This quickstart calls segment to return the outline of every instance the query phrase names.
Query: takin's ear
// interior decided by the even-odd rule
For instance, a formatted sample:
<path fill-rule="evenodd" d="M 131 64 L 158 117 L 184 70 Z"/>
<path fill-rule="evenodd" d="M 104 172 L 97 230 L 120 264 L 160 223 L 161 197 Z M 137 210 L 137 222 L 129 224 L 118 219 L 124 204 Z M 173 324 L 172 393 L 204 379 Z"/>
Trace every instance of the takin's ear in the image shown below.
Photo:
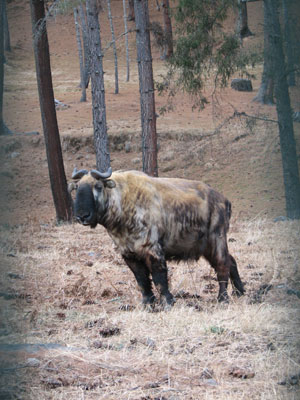
<path fill-rule="evenodd" d="M 107 187 L 111 189 L 116 187 L 116 184 L 114 180 L 110 179 L 106 180 L 104 182 L 105 187 Z"/>

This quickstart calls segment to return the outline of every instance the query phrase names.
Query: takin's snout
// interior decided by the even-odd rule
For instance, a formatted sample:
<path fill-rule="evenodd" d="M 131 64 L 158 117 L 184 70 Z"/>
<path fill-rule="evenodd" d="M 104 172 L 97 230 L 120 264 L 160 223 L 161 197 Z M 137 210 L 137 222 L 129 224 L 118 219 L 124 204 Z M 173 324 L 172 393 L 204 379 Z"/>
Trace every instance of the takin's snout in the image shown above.
<path fill-rule="evenodd" d="M 90 186 L 86 184 L 79 187 L 77 192 L 74 210 L 75 217 L 77 221 L 83 225 L 87 226 L 90 225 L 93 229 L 97 224 L 97 217 L 96 206 L 93 194 Z"/>

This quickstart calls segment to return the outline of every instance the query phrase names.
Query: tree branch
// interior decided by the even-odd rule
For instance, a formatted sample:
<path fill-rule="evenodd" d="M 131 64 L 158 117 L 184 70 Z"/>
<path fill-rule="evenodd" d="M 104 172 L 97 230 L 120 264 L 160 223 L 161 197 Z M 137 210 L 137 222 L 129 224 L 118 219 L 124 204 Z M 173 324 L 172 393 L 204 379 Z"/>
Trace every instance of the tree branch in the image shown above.
<path fill-rule="evenodd" d="M 263 117 L 261 117 L 250 115 L 244 112 L 239 112 L 235 110 L 233 116 L 245 117 L 255 119 L 262 120 L 267 122 L 271 122 L 278 123 L 278 121 L 276 120 L 271 119 Z"/>
<path fill-rule="evenodd" d="M 52 12 L 60 2 L 62 0 L 55 0 L 51 6 L 47 10 L 44 18 L 36 22 L 35 26 L 34 27 L 34 39 L 37 40 L 37 39 L 42 33 L 45 27 L 46 22 Z"/>
<path fill-rule="evenodd" d="M 115 42 L 116 41 L 122 37 L 129 33 L 136 32 L 136 29 L 131 29 L 129 30 L 125 32 L 124 32 L 115 38 Z M 113 45 L 114 41 L 112 39 L 112 41 L 108 43 L 108 45 L 104 48 L 102 52 L 103 54 Z"/>

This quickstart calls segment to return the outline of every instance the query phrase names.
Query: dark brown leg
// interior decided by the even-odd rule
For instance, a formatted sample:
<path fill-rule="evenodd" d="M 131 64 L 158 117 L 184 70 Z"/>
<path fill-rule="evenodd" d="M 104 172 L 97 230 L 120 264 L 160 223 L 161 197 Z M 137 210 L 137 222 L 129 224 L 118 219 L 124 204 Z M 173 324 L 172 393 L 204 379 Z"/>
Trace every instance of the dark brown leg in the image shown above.
<path fill-rule="evenodd" d="M 133 257 L 129 257 L 123 256 L 123 258 L 133 273 L 135 277 L 141 291 L 143 298 L 142 302 L 145 305 L 154 303 L 155 297 L 152 290 L 152 286 L 150 278 L 150 272 L 145 263 Z"/>
<path fill-rule="evenodd" d="M 170 292 L 168 288 L 168 272 L 166 262 L 151 257 L 150 264 L 151 262 L 151 272 L 153 281 L 160 295 L 160 299 L 162 304 L 163 304 L 165 309 L 171 308 L 175 302 L 173 295 Z"/>
<path fill-rule="evenodd" d="M 221 235 L 220 233 L 216 232 L 216 234 L 211 236 L 210 242 L 204 255 L 207 260 L 216 271 L 219 287 L 218 302 L 228 302 L 228 295 L 227 290 L 230 271 L 231 260 L 230 260 L 228 251 L 226 238 L 226 234 Z"/>
<path fill-rule="evenodd" d="M 219 288 L 218 301 L 221 302 L 228 302 L 228 295 L 227 291 L 229 274 L 230 269 L 229 269 L 228 265 L 224 264 L 218 264 L 220 265 L 216 265 L 215 269 L 217 274 L 218 284 L 219 282 Z"/>

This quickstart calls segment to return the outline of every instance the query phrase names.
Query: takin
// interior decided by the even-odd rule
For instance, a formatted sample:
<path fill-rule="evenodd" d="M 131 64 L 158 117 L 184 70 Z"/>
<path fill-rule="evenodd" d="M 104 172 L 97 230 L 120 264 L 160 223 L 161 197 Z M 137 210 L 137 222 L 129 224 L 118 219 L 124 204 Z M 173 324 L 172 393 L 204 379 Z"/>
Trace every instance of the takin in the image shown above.
<path fill-rule="evenodd" d="M 229 253 L 226 239 L 231 213 L 231 203 L 221 194 L 202 182 L 183 179 L 151 177 L 139 171 L 117 171 L 113 173 L 111 168 L 106 172 L 79 170 L 75 168 L 72 177 L 76 182 L 71 189 L 76 187 L 76 196 L 74 204 L 75 217 L 79 223 L 95 228 L 97 224 L 103 225 L 121 253 L 122 257 L 133 273 L 143 296 L 143 305 L 151 305 L 156 301 L 152 289 L 151 278 L 160 296 L 161 303 L 167 308 L 173 305 L 175 297 L 169 292 L 167 261 L 196 260 L 203 256 L 216 271 L 219 287 L 218 301 L 228 301 L 227 289 L 229 277 L 234 287 L 234 294 L 241 296 L 244 290 L 234 257 Z"/>

